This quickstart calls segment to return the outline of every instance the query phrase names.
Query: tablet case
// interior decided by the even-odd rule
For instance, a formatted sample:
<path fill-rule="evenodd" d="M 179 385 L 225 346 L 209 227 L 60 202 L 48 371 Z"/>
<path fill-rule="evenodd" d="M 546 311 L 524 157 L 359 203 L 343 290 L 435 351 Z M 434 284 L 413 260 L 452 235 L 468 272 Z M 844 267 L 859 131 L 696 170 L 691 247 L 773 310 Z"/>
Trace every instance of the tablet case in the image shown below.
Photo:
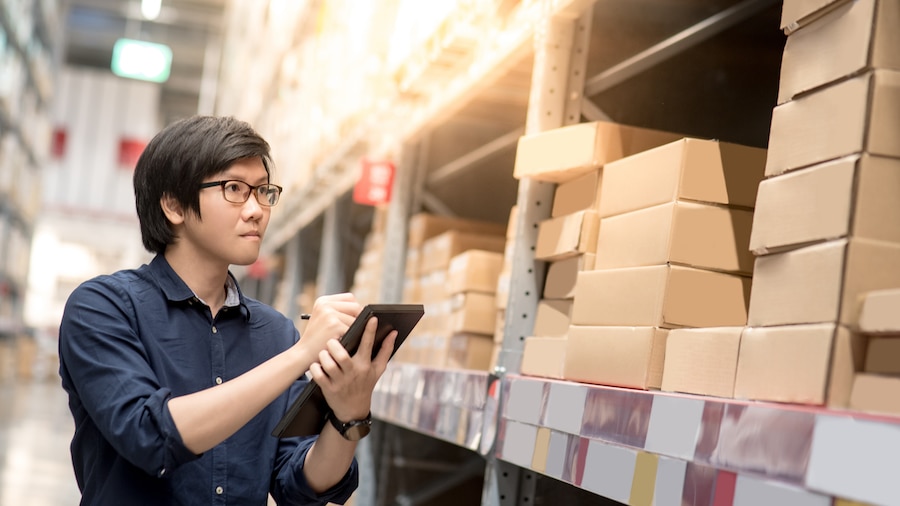
<path fill-rule="evenodd" d="M 424 307 L 420 304 L 371 304 L 365 306 L 342 338 L 341 343 L 352 356 L 358 349 L 366 323 L 372 315 L 378 318 L 378 323 L 372 355 L 373 359 L 377 354 L 383 341 L 392 330 L 397 330 L 398 334 L 391 357 L 397 351 L 424 314 Z M 320 433 L 326 422 L 330 409 L 320 388 L 312 379 L 304 388 L 274 429 L 272 435 L 281 438 L 287 437 L 316 435 Z"/>

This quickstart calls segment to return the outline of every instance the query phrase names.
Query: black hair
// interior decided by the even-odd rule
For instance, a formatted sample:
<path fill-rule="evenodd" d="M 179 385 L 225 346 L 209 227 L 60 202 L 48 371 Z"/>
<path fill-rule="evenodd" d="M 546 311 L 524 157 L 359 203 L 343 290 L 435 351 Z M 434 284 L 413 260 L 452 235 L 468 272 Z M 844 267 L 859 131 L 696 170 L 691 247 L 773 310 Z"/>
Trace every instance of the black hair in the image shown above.
<path fill-rule="evenodd" d="M 136 165 L 133 178 L 136 207 L 140 225 L 143 245 L 150 253 L 163 253 L 168 245 L 174 241 L 174 234 L 160 204 L 161 198 L 166 195 L 174 198 L 186 212 L 193 212 L 200 218 L 199 192 L 201 183 L 207 178 L 225 170 L 238 160 L 257 157 L 261 159 L 267 174 L 271 176 L 270 168 L 271 162 L 269 144 L 246 122 L 230 117 L 202 116 L 198 115 L 176 121 L 163 129 L 151 140 L 142 153 Z"/>

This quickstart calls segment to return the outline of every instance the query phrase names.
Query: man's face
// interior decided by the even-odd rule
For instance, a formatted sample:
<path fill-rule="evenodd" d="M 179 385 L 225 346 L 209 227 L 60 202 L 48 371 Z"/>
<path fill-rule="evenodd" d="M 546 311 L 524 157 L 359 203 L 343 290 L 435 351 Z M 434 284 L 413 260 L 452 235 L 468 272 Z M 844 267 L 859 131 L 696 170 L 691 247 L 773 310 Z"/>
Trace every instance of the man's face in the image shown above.
<path fill-rule="evenodd" d="M 202 260 L 220 263 L 226 265 L 249 265 L 258 258 L 261 242 L 267 227 L 272 207 L 261 206 L 255 191 L 251 191 L 248 199 L 244 203 L 229 202 L 226 198 L 221 185 L 200 189 L 200 207 L 202 220 L 192 213 L 185 217 L 184 230 L 180 239 L 188 244 Z M 268 175 L 260 158 L 247 158 L 236 162 L 223 172 L 208 179 L 208 182 L 217 181 L 234 181 L 246 183 L 254 187 L 268 183 Z M 241 188 L 239 184 L 226 185 L 225 192 Z"/>

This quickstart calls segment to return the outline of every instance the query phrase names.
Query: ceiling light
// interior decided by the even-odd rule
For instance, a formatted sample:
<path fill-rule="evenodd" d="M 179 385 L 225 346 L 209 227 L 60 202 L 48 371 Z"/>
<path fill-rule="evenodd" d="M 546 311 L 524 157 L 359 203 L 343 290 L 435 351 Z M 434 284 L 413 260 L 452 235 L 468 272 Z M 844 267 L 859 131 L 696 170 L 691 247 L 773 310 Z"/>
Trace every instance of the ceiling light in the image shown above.
<path fill-rule="evenodd" d="M 144 18 L 151 21 L 157 19 L 160 13 L 161 9 L 161 0 L 142 0 L 141 5 L 141 11 Z"/>

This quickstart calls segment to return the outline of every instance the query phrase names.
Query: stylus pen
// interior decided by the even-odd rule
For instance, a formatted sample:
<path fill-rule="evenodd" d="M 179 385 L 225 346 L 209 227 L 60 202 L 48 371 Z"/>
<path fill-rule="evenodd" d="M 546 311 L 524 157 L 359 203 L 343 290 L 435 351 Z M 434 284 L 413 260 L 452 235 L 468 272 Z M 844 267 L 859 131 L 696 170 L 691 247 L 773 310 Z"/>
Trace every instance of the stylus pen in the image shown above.
<path fill-rule="evenodd" d="M 311 315 L 309 314 L 301 314 L 300 317 L 301 320 L 309 320 L 311 317 Z"/>

